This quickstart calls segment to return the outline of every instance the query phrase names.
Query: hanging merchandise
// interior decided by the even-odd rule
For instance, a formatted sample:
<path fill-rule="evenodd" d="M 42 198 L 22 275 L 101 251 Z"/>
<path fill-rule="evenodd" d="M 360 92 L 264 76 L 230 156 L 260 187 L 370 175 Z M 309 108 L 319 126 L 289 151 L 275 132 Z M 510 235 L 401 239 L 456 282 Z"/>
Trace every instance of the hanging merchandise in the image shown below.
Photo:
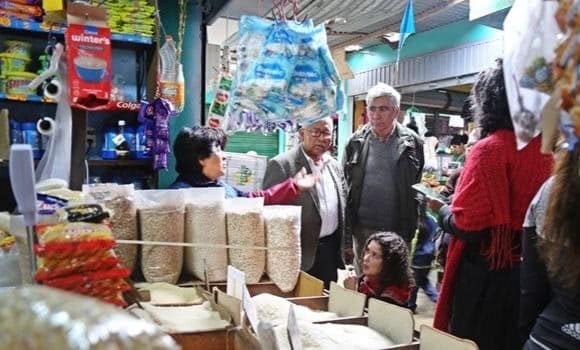
<path fill-rule="evenodd" d="M 574 151 L 580 139 L 580 104 L 578 98 L 578 90 L 577 86 L 579 77 L 579 67 L 580 59 L 578 37 L 578 33 L 580 29 L 580 24 L 577 19 L 580 14 L 580 3 L 568 1 L 560 1 L 555 17 L 557 21 L 559 28 L 565 35 L 564 39 L 556 49 L 556 58 L 553 66 L 553 76 L 554 82 L 557 87 L 557 92 L 560 96 L 559 104 L 560 110 L 559 116 L 560 122 L 560 130 L 566 139 L 567 147 L 570 152 Z"/>
<path fill-rule="evenodd" d="M 217 87 L 215 91 L 213 100 L 210 106 L 207 121 L 207 126 L 217 128 L 224 128 L 227 124 L 227 115 L 226 115 L 228 103 L 230 98 L 230 94 L 232 83 L 232 77 L 226 73 L 221 73 L 218 79 Z"/>
<path fill-rule="evenodd" d="M 529 141 L 540 133 L 540 123 L 543 109 L 553 91 L 553 87 L 550 67 L 553 63 L 555 57 L 554 50 L 557 44 L 559 29 L 554 17 L 558 3 L 554 1 L 532 0 L 516 0 L 504 22 L 504 78 L 510 111 L 516 135 L 518 149 L 522 149 Z"/>
<path fill-rule="evenodd" d="M 170 152 L 169 118 L 175 115 L 172 104 L 161 98 L 159 98 L 150 103 L 146 101 L 142 102 L 138 117 L 138 121 L 145 126 L 144 134 L 146 135 L 143 154 L 150 154 L 153 158 L 153 166 L 154 170 L 162 170 L 167 169 L 168 155 Z M 146 137 L 150 135 L 152 137 Z"/>
<path fill-rule="evenodd" d="M 293 21 L 272 21 L 262 18 L 243 16 L 240 22 L 240 39 L 237 50 L 237 69 L 234 79 L 231 99 L 229 105 L 229 114 L 235 118 L 245 112 L 252 112 L 264 123 L 275 123 L 275 127 L 287 125 L 287 121 L 294 123 L 309 123 L 331 115 L 341 108 L 345 98 L 340 90 L 340 79 L 327 44 L 324 25 L 314 26 L 311 20 L 300 23 Z"/>
<path fill-rule="evenodd" d="M 185 82 L 183 72 L 183 66 L 181 63 L 181 57 L 187 9 L 187 0 L 179 0 L 178 39 L 176 44 L 171 36 L 166 33 L 159 15 L 159 7 L 157 1 L 155 3 L 157 10 L 157 20 L 161 29 L 165 35 L 165 42 L 158 52 L 160 60 L 158 88 L 157 96 L 167 100 L 172 104 L 172 109 L 178 113 L 182 112 L 185 104 Z"/>
<path fill-rule="evenodd" d="M 111 59 L 111 31 L 106 25 L 106 13 L 104 9 L 78 4 L 70 4 L 67 9 L 68 13 L 68 27 L 66 32 L 67 60 L 70 67 L 68 76 L 70 100 L 72 106 L 78 108 L 91 111 L 108 109 L 111 91 L 111 78 L 112 74 Z M 91 25 L 86 25 L 86 20 L 90 19 Z"/>
<path fill-rule="evenodd" d="M 159 81 L 160 97 L 169 101 L 177 112 L 181 112 L 183 110 L 184 100 L 184 84 L 182 66 L 179 62 L 177 55 L 177 49 L 174 40 L 168 35 L 164 44 L 159 51 L 160 59 L 160 77 Z"/>

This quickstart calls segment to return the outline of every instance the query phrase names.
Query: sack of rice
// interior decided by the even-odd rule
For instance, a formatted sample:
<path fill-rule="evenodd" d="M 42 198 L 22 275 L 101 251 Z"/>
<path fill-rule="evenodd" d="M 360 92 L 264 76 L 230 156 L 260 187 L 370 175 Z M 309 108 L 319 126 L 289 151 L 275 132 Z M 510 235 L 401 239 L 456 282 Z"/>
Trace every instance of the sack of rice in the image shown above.
<path fill-rule="evenodd" d="M 120 185 L 112 183 L 105 184 L 83 185 L 82 190 L 98 203 L 103 205 L 110 213 L 111 229 L 113 238 L 123 240 L 138 240 L 137 215 L 137 211 L 134 199 L 134 185 Z M 138 245 L 118 244 L 114 247 L 114 252 L 119 258 L 122 266 L 132 271 L 135 269 Z"/>
<path fill-rule="evenodd" d="M 183 242 L 184 236 L 184 216 L 183 193 L 179 190 L 146 190 L 135 192 L 138 197 L 139 226 L 142 240 L 147 241 L 170 242 Z M 183 248 L 160 245 L 142 245 L 141 250 L 141 269 L 147 282 L 163 282 L 176 284 L 181 273 L 183 261 Z"/>
<path fill-rule="evenodd" d="M 265 247 L 265 243 L 264 224 L 262 212 L 263 208 L 263 198 L 234 198 L 226 200 L 226 212 L 227 234 L 228 244 L 232 245 L 254 247 Z M 265 250 L 246 248 L 229 248 L 229 261 L 232 266 L 244 272 L 247 283 L 258 283 L 265 270 L 266 256 Z"/>
<path fill-rule="evenodd" d="M 224 188 L 192 188 L 183 190 L 185 205 L 185 243 L 201 243 L 221 245 L 227 245 L 225 207 L 224 209 L 225 197 Z M 204 271 L 207 266 L 208 282 L 222 281 L 226 280 L 228 260 L 227 248 L 189 248 L 185 249 L 185 269 L 199 279 L 205 280 Z"/>
<path fill-rule="evenodd" d="M 271 280 L 284 292 L 289 292 L 293 290 L 297 282 L 300 271 L 301 263 L 301 242 L 300 238 L 301 218 L 301 206 L 280 206 L 265 206 L 263 212 L 265 227 L 267 249 L 267 266 L 266 271 Z"/>

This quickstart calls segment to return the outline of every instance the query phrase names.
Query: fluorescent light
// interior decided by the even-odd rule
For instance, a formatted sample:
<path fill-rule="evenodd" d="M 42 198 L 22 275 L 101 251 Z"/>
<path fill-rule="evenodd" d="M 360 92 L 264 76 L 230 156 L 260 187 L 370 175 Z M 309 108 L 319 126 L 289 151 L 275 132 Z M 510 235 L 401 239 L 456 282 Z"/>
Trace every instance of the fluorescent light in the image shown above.
<path fill-rule="evenodd" d="M 344 48 L 346 52 L 351 52 L 358 51 L 362 50 L 362 46 L 360 45 L 349 45 Z"/>

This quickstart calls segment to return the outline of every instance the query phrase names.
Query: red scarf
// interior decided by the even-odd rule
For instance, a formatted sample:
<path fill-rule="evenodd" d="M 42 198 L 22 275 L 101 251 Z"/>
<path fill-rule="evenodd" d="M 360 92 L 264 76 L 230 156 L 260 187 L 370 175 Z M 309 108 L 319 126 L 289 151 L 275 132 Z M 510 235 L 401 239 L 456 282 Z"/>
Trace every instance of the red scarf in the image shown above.
<path fill-rule="evenodd" d="M 358 291 L 370 297 L 387 298 L 391 300 L 397 304 L 401 306 L 407 306 L 408 301 L 410 297 L 411 289 L 407 286 L 402 287 L 396 286 L 388 286 L 383 289 L 381 293 L 376 293 L 380 288 L 380 282 L 378 278 L 372 278 L 368 276 L 364 275 L 359 279 L 359 286 Z"/>
<path fill-rule="evenodd" d="M 481 254 L 487 258 L 492 271 L 509 267 L 520 258 L 519 254 L 514 254 L 512 248 L 513 234 L 521 232 L 524 218 L 529 204 L 542 184 L 550 175 L 553 163 L 552 156 L 540 154 L 541 140 L 540 136 L 535 138 L 523 149 L 517 152 L 515 135 L 512 131 L 500 130 L 482 140 L 471 150 L 459 180 L 452 204 L 453 218 L 456 226 L 463 231 L 472 231 L 491 230 L 491 239 L 486 243 L 482 243 Z M 453 236 L 449 246 L 444 276 L 434 318 L 434 327 L 444 331 L 448 331 L 457 273 L 466 242 Z"/>

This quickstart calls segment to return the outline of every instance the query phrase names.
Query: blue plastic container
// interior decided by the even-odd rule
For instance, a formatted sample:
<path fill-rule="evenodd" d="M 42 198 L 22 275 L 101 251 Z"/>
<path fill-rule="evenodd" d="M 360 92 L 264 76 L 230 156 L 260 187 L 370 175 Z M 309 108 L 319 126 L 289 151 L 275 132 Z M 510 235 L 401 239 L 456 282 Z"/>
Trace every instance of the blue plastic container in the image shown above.
<path fill-rule="evenodd" d="M 112 160 L 117 159 L 115 148 L 115 143 L 114 145 L 113 139 L 116 135 L 115 128 L 105 128 L 103 132 L 103 141 L 101 151 L 101 158 L 103 159 Z"/>
<path fill-rule="evenodd" d="M 139 159 L 152 159 L 150 150 L 146 147 L 147 136 L 145 130 L 146 129 L 145 125 L 141 125 L 137 128 L 136 139 L 135 137 L 136 145 L 136 158 Z"/>
<path fill-rule="evenodd" d="M 124 135 L 125 139 L 129 146 L 129 154 L 130 158 L 135 159 L 136 155 L 136 136 L 135 129 L 132 127 L 124 127 Z"/>
<path fill-rule="evenodd" d="M 13 144 L 18 144 L 22 143 L 22 131 L 20 123 L 14 120 L 10 120 L 9 124 L 10 126 L 10 143 Z"/>
<path fill-rule="evenodd" d="M 40 135 L 37 130 L 35 122 L 27 122 L 21 124 L 22 134 L 22 143 L 31 145 L 33 153 L 33 158 L 37 160 L 41 158 L 42 155 L 41 150 L 41 142 Z"/>

